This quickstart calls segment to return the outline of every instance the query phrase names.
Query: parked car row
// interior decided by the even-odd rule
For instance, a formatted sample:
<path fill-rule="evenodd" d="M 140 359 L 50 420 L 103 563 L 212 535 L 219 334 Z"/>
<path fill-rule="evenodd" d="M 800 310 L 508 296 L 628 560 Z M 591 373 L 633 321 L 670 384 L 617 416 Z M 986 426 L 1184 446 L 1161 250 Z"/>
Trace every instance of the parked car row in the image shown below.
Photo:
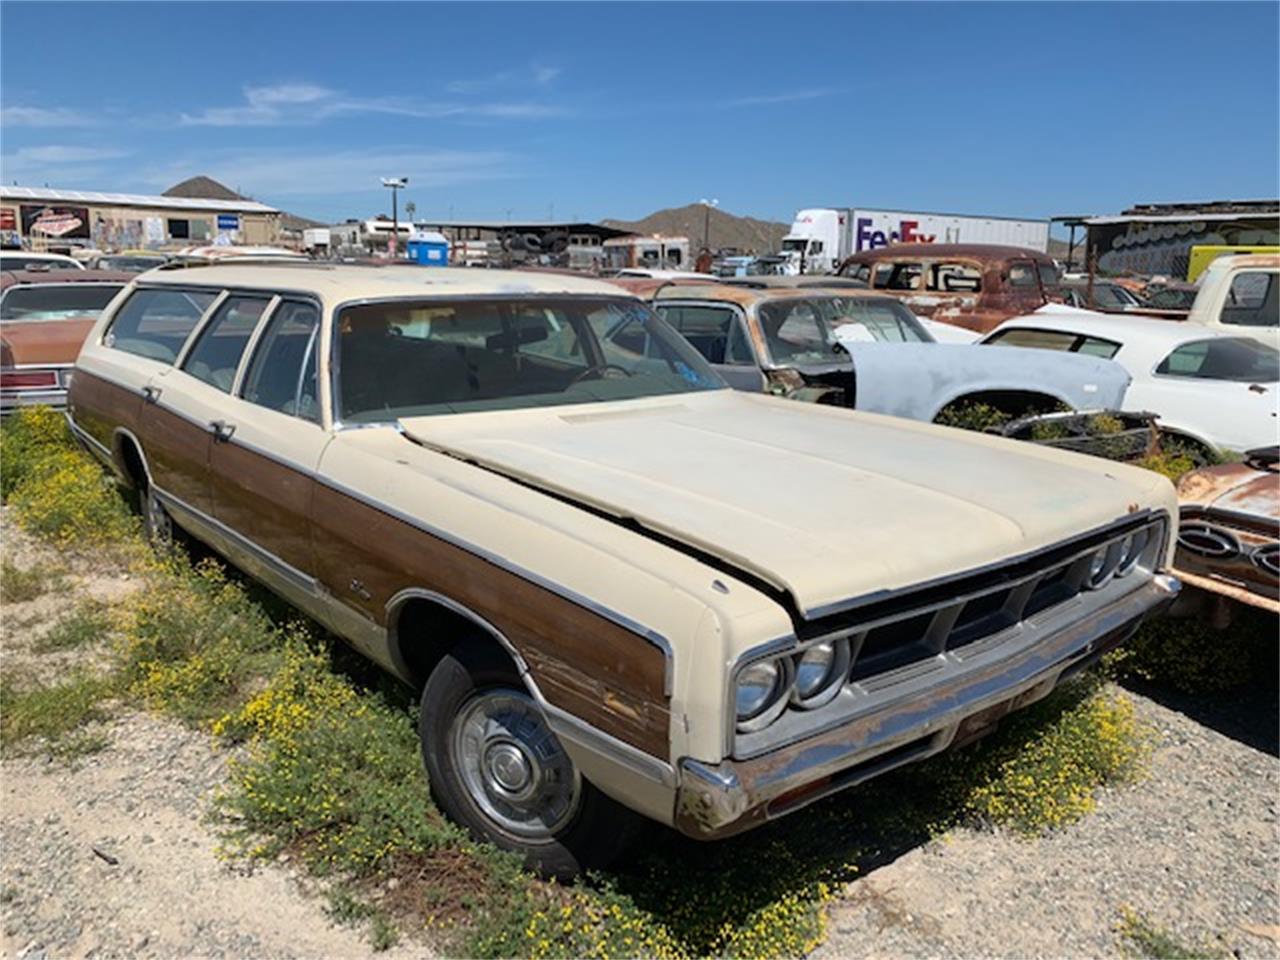
<path fill-rule="evenodd" d="M 924 353 L 941 350 L 894 300 L 863 291 L 693 286 L 663 289 L 648 303 L 610 284 L 554 274 L 435 268 L 427 284 L 415 270 L 326 265 L 224 263 L 142 274 L 108 305 L 83 344 L 70 387 L 68 421 L 82 443 L 142 496 L 148 533 L 163 543 L 177 527 L 210 544 L 421 693 L 420 733 L 431 790 L 449 817 L 559 876 L 606 862 L 628 838 L 628 810 L 705 840 L 731 835 L 983 732 L 1130 636 L 1141 620 L 1173 600 L 1177 501 L 1170 482 L 1152 472 L 1010 440 L 863 413 L 844 404 L 802 403 L 767 393 L 766 384 L 795 385 L 839 355 L 825 332 L 828 312 L 861 326 L 872 347 L 898 336 Z M 752 389 L 729 389 L 717 366 Z"/>

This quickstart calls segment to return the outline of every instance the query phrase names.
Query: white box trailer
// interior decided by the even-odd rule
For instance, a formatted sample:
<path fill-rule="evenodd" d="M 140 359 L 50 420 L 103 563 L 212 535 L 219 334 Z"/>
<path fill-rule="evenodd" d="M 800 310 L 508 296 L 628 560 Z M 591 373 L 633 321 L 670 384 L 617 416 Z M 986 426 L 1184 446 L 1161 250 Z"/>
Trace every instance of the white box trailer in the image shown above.
<path fill-rule="evenodd" d="M 809 208 L 798 211 L 782 244 L 792 272 L 815 273 L 831 273 L 842 260 L 854 253 L 900 243 L 969 243 L 1013 246 L 1048 252 L 1049 221 L 857 208 Z"/>

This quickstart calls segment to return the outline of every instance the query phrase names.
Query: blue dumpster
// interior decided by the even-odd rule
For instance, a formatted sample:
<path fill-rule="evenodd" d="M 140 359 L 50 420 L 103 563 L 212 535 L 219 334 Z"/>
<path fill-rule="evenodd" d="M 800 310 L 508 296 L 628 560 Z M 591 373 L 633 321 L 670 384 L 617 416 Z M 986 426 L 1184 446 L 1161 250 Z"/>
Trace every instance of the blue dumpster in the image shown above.
<path fill-rule="evenodd" d="M 410 235 L 407 244 L 407 253 L 410 260 L 422 265 L 433 266 L 447 266 L 449 256 L 449 245 L 447 240 L 441 233 L 426 231 L 416 231 Z"/>

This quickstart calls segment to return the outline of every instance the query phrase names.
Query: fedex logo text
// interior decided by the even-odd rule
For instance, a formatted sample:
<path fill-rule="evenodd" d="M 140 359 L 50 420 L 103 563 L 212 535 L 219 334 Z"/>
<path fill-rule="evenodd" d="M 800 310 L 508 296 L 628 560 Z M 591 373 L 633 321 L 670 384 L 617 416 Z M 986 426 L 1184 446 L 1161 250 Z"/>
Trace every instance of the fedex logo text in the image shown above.
<path fill-rule="evenodd" d="M 919 222 L 912 220 L 900 221 L 898 230 L 891 230 L 886 237 L 885 231 L 872 229 L 873 222 L 872 218 L 858 218 L 856 222 L 857 226 L 855 252 L 883 247 L 896 243 L 933 243 L 937 236 L 917 233 Z"/>

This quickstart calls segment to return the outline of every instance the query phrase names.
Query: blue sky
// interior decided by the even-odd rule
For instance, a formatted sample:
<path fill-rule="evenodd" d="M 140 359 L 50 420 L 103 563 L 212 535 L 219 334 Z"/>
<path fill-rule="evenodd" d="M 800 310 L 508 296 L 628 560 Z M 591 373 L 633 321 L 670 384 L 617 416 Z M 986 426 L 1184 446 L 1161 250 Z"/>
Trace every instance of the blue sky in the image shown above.
<path fill-rule="evenodd" d="M 558 4 L 40 4 L 7 0 L 0 8 L 0 175 L 5 183 L 155 193 L 188 176 L 204 172 L 263 201 L 321 220 L 368 216 L 389 207 L 382 175 L 408 175 L 407 198 L 425 215 L 485 218 L 632 217 L 713 196 L 731 212 L 786 221 L 801 206 L 845 205 L 1017 216 L 1115 212 L 1135 202 L 1277 196 L 1280 155 L 1280 4 Z"/>

